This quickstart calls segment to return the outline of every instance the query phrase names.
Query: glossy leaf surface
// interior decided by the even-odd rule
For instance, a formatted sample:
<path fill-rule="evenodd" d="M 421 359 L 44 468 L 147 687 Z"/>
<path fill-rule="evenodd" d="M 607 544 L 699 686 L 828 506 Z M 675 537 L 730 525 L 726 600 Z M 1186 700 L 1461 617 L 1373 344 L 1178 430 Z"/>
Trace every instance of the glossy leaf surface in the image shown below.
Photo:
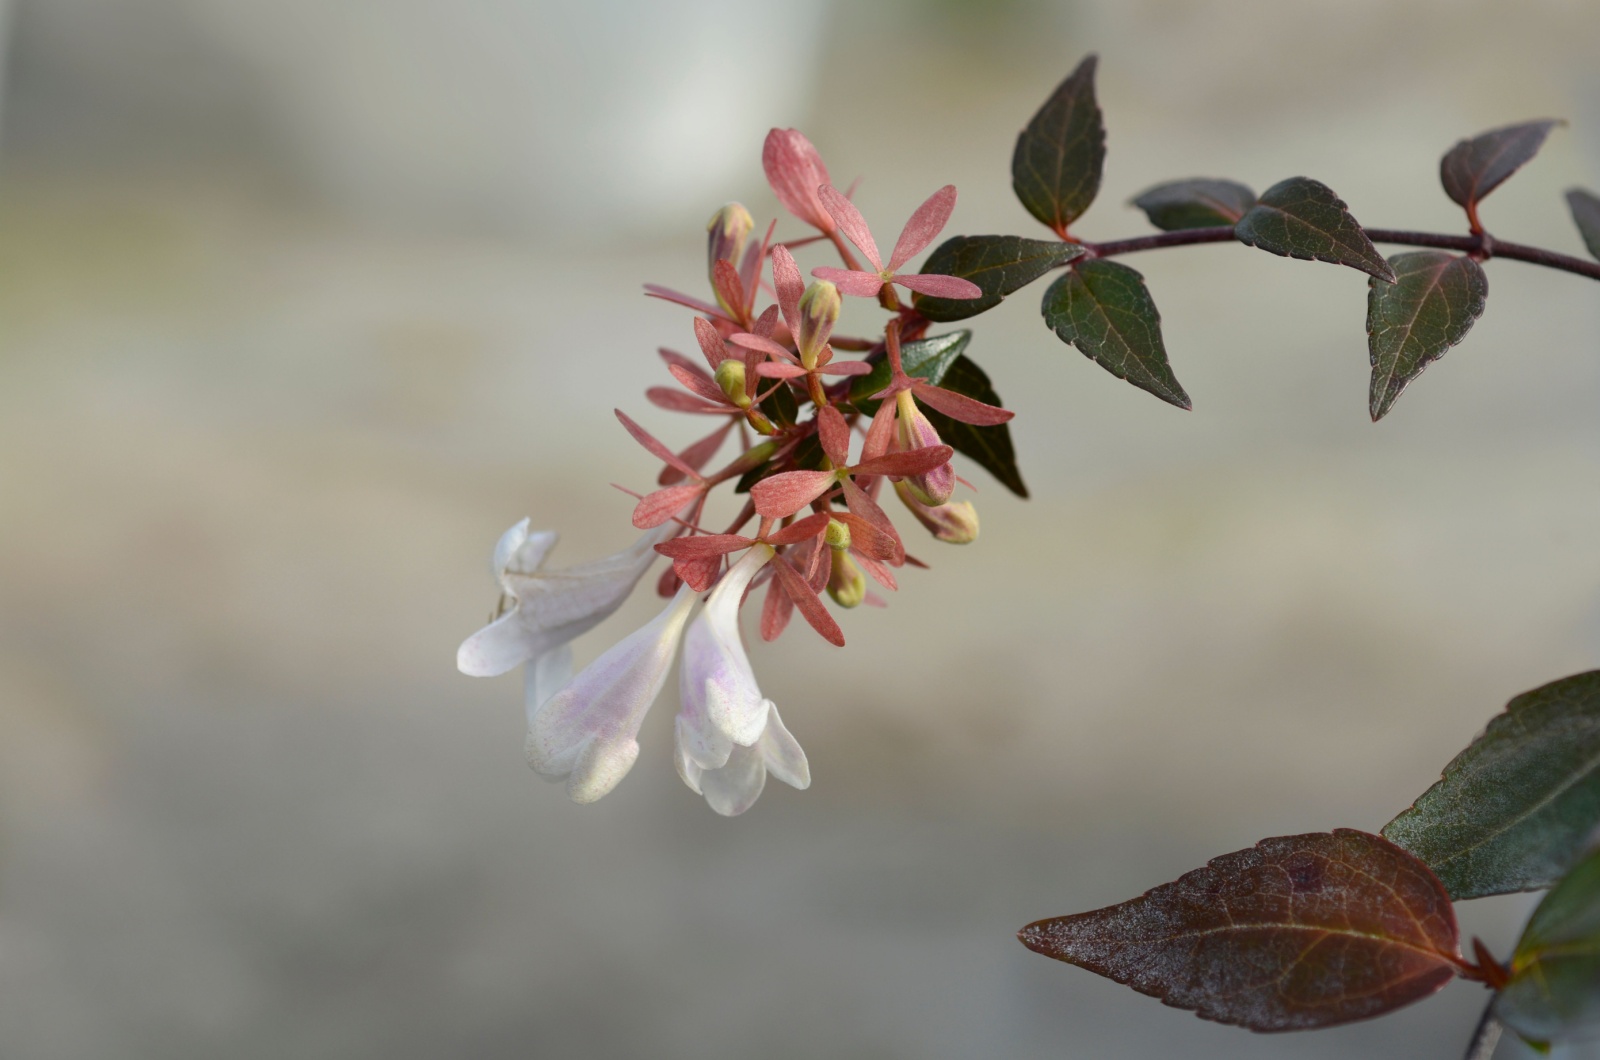
<path fill-rule="evenodd" d="M 1600 1029 L 1600 851 L 1583 858 L 1544 898 L 1528 922 L 1511 961 L 1511 978 L 1495 1001 L 1496 1016 L 1525 1038 L 1546 1042 L 1570 1037 L 1591 1035 Z"/>
<path fill-rule="evenodd" d="M 1565 123 L 1558 120 L 1539 120 L 1498 128 L 1458 142 L 1441 158 L 1440 177 L 1445 190 L 1452 200 L 1464 207 L 1473 206 L 1537 154 L 1551 129 Z"/>
<path fill-rule="evenodd" d="M 1600 818 L 1600 670 L 1561 679 L 1511 699 L 1506 711 L 1491 720 L 1485 732 L 1446 766 L 1442 779 L 1385 827 L 1382 834 L 1427 862 L 1457 900 L 1549 887 L 1572 866 Z"/>
<path fill-rule="evenodd" d="M 1600 261 L 1600 197 L 1583 189 L 1575 188 L 1567 192 L 1565 198 L 1574 221 L 1591 255 Z"/>
<path fill-rule="evenodd" d="M 1083 248 L 1079 244 L 1056 241 L 1043 241 L 1004 235 L 956 236 L 937 247 L 923 266 L 923 272 L 956 276 L 973 282 L 983 291 L 982 297 L 968 300 L 940 298 L 913 294 L 914 307 L 930 320 L 946 322 L 974 316 L 997 305 L 1008 295 L 1033 282 L 1050 270 L 1081 255 Z"/>
<path fill-rule="evenodd" d="M 1263 1031 L 1312 1029 L 1380 1015 L 1436 992 L 1456 974 L 1458 931 L 1449 897 L 1424 864 L 1380 837 L 1350 830 L 1265 839 L 1252 848 L 1228 854 L 1126 903 L 1091 912 L 1035 922 L 1018 935 L 1035 952 L 1081 966 L 1207 1019 Z"/>
<path fill-rule="evenodd" d="M 1483 311 L 1488 289 L 1487 278 L 1480 264 L 1468 257 L 1437 250 L 1402 253 L 1388 259 L 1398 281 L 1392 284 L 1369 279 L 1367 327 L 1371 376 L 1368 407 L 1374 422 L 1386 414 L 1405 388 L 1431 363 L 1464 338 Z"/>
<path fill-rule="evenodd" d="M 1019 200 L 1034 217 L 1060 234 L 1089 207 L 1098 193 L 1105 154 L 1105 133 L 1102 118 L 1095 96 L 1094 81 L 1097 59 L 1091 54 L 1062 82 L 1019 135 L 1012 160 L 1013 188 Z"/>
<path fill-rule="evenodd" d="M 1311 178 L 1293 177 L 1271 186 L 1235 226 L 1235 235 L 1241 242 L 1283 256 L 1346 265 L 1388 282 L 1394 282 L 1393 272 L 1341 200 L 1329 187 Z"/>
<path fill-rule="evenodd" d="M 1198 178 L 1164 183 L 1148 189 L 1131 201 L 1133 205 L 1144 211 L 1152 224 L 1165 231 L 1236 224 L 1256 202 L 1256 196 L 1249 187 L 1234 181 Z"/>
<path fill-rule="evenodd" d="M 1115 375 L 1179 407 L 1189 409 L 1191 401 L 1171 371 L 1160 330 L 1160 316 L 1139 272 L 1117 262 L 1103 259 L 1077 264 L 1047 288 L 1041 308 L 1047 325 L 1061 338 Z"/>

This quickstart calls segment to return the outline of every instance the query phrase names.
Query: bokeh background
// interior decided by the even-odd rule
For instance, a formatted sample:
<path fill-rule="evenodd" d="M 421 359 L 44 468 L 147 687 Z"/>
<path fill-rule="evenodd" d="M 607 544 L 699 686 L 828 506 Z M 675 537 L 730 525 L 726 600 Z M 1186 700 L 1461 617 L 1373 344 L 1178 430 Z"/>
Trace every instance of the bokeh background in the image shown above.
<path fill-rule="evenodd" d="M 1226 175 L 1260 188 L 1299 172 L 1326 180 L 1367 224 L 1459 230 L 1459 215 L 1435 185 L 1437 157 L 1458 137 L 1513 120 L 1562 115 L 1573 123 L 1485 207 L 1497 233 L 1581 254 L 1559 192 L 1600 182 L 1600 7 L 1582 0 L 1345 0 L 1341 3 L 727 0 L 16 0 L 10 5 L 0 160 L 0 1051 L 6 1058 L 715 1057 L 1457 1057 L 1483 998 L 1465 983 L 1385 1020 L 1317 1034 L 1263 1037 L 1213 1025 L 1022 949 L 1012 932 L 1032 919 L 1110 904 L 1264 836 L 1349 826 L 1375 830 L 1416 796 L 1512 694 L 1600 662 L 1600 301 L 1592 282 L 1495 262 L 1487 315 L 1376 427 L 1367 421 L 1363 276 L 1221 245 L 1140 256 L 1194 411 L 1183 414 L 1110 377 L 1041 328 L 1035 289 L 976 321 L 973 352 L 1007 401 L 1032 500 L 1019 502 L 974 468 L 984 534 L 969 548 L 930 545 L 889 609 L 849 613 L 843 652 L 797 629 L 753 653 L 761 680 L 812 757 L 811 791 L 773 785 L 746 817 L 720 820 L 678 782 L 670 760 L 672 692 L 645 725 L 638 767 L 599 805 L 576 807 L 525 768 L 519 682 L 460 677 L 453 651 L 495 603 L 486 560 L 500 531 L 525 515 L 564 534 L 557 562 L 592 559 L 630 541 L 629 500 L 608 484 L 645 485 L 650 466 L 609 415 L 621 405 L 675 443 L 696 427 L 646 406 L 643 387 L 667 381 L 653 347 L 692 343 L 686 313 L 639 295 L 642 281 L 700 290 L 705 219 L 728 198 L 773 216 L 758 151 L 769 125 L 804 128 L 885 238 L 933 187 L 961 187 L 951 232 L 1033 231 L 1008 189 L 1014 134 L 1084 52 L 1099 51 L 1110 148 L 1101 200 L 1079 228 L 1099 240 L 1148 230 L 1126 199 L 1164 178 Z M 1534 899 L 1521 895 L 1462 906 L 1465 927 L 1505 953 Z M 643 593 L 577 648 L 588 659 L 658 606 Z"/>

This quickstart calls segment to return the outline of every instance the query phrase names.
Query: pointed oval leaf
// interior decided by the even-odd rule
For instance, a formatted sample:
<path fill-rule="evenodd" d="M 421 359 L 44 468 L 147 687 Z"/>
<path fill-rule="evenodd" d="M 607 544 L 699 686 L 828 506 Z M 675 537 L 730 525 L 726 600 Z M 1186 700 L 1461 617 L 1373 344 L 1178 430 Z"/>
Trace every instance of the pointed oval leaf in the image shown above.
<path fill-rule="evenodd" d="M 1181 408 L 1189 409 L 1192 403 L 1170 369 L 1159 326 L 1160 316 L 1138 271 L 1111 260 L 1094 260 L 1077 264 L 1048 288 L 1041 303 L 1045 322 L 1064 341 L 1070 343 L 1113 374 Z"/>
<path fill-rule="evenodd" d="M 908 376 L 922 379 L 930 384 L 939 385 L 949 367 L 961 356 L 970 340 L 972 333 L 964 329 L 943 335 L 935 336 L 903 344 L 901 348 L 902 367 Z M 873 370 L 868 374 L 857 377 L 851 384 L 850 400 L 859 409 L 869 416 L 876 412 L 879 402 L 869 399 L 889 386 L 892 378 L 891 368 L 886 358 L 873 363 Z"/>
<path fill-rule="evenodd" d="M 1206 1019 L 1267 1031 L 1312 1029 L 1380 1015 L 1438 991 L 1456 973 L 1458 930 L 1448 895 L 1422 862 L 1376 835 L 1344 830 L 1267 839 L 1248 849 L 1228 854 L 1130 901 L 1096 911 L 1035 922 L 1018 935 L 1034 951 L 1088 969 Z"/>
<path fill-rule="evenodd" d="M 1256 197 L 1250 187 L 1228 180 L 1195 178 L 1164 183 L 1148 189 L 1132 200 L 1131 204 L 1144 211 L 1152 224 L 1165 231 L 1236 224 L 1256 203 Z"/>
<path fill-rule="evenodd" d="M 1591 1034 L 1600 1029 L 1600 850 L 1586 856 L 1543 899 L 1528 922 L 1511 961 L 1511 977 L 1495 1001 L 1495 1014 L 1508 1026 L 1528 1039 L 1544 1042 Z"/>
<path fill-rule="evenodd" d="M 1395 280 L 1393 272 L 1339 197 L 1323 183 L 1307 177 L 1291 177 L 1270 187 L 1235 226 L 1235 236 L 1242 242 L 1281 256 L 1346 265 L 1391 283 Z"/>
<path fill-rule="evenodd" d="M 1018 199 L 1032 215 L 1064 238 L 1069 225 L 1086 211 L 1098 192 L 1105 154 L 1105 132 L 1101 112 L 1095 97 L 1094 80 L 1097 58 L 1090 54 L 1056 89 L 1018 137 L 1012 161 L 1013 186 Z"/>
<path fill-rule="evenodd" d="M 1593 257 L 1600 260 L 1600 197 L 1581 188 L 1574 188 L 1567 191 L 1565 197 L 1575 224 L 1578 228 L 1588 250 Z"/>
<path fill-rule="evenodd" d="M 1441 158 L 1440 169 L 1441 182 L 1450 198 L 1463 207 L 1471 208 L 1537 154 L 1551 129 L 1566 123 L 1560 120 L 1538 120 L 1498 128 L 1458 142 Z"/>
<path fill-rule="evenodd" d="M 1008 295 L 1031 283 L 1049 271 L 1081 255 L 1083 247 L 1077 243 L 1033 240 L 1018 236 L 983 235 L 954 237 L 941 244 L 926 261 L 922 271 L 959 277 L 976 283 L 983 295 L 975 299 L 947 299 L 916 294 L 913 298 L 914 307 L 929 320 L 947 322 L 974 316 L 997 305 Z"/>
<path fill-rule="evenodd" d="M 1476 740 L 1445 767 L 1443 777 L 1383 829 L 1384 836 L 1418 856 L 1432 868 L 1457 900 L 1548 887 L 1574 863 L 1600 817 L 1600 670 L 1561 679 L 1515 697 Z"/>
<path fill-rule="evenodd" d="M 1472 258 L 1443 251 L 1429 250 L 1399 254 L 1388 260 L 1398 280 L 1390 285 L 1369 278 L 1367 326 L 1371 375 L 1368 409 L 1375 422 L 1388 412 L 1405 388 L 1431 363 L 1464 338 L 1484 309 L 1488 288 L 1485 270 Z"/>

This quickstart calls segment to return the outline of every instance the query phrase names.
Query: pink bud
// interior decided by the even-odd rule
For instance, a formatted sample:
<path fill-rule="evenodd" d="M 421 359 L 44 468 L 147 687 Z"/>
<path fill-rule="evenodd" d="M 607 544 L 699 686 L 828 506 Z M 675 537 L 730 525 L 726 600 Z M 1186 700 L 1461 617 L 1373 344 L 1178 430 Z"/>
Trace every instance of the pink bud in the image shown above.
<path fill-rule="evenodd" d="M 942 442 L 935 428 L 918 407 L 909 391 L 902 391 L 897 397 L 897 440 L 901 451 L 910 452 L 942 446 Z M 927 471 L 908 476 L 903 480 L 915 498 L 929 506 L 939 506 L 948 500 L 956 484 L 953 466 L 947 461 Z"/>
<path fill-rule="evenodd" d="M 715 283 L 715 263 L 720 260 L 730 262 L 737 266 L 740 262 L 747 239 L 754 226 L 754 221 L 746 208 L 738 203 L 729 203 L 720 209 L 712 218 L 708 225 L 708 274 Z"/>
<path fill-rule="evenodd" d="M 840 314 L 842 304 L 838 288 L 832 283 L 824 280 L 809 284 L 799 301 L 798 309 L 800 333 L 797 337 L 801 363 L 809 368 L 814 367 L 831 334 Z"/>
<path fill-rule="evenodd" d="M 969 501 L 951 502 L 932 507 L 925 505 L 915 498 L 904 481 L 894 483 L 898 496 L 915 518 L 938 540 L 955 544 L 967 544 L 977 539 L 979 531 L 979 521 L 974 507 Z"/>

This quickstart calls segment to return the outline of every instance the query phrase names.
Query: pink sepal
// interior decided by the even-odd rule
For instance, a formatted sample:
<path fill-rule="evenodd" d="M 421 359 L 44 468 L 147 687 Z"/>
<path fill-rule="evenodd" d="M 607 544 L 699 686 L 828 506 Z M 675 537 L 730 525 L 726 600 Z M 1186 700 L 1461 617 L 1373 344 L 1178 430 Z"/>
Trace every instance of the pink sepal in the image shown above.
<path fill-rule="evenodd" d="M 829 513 L 816 513 L 766 536 L 765 540 L 772 545 L 786 545 L 795 544 L 817 536 L 825 531 L 830 518 Z"/>
<path fill-rule="evenodd" d="M 823 638 L 836 646 L 842 647 L 845 642 L 841 629 L 822 603 L 816 593 L 783 556 L 773 558 L 776 581 L 808 622 Z"/>
<path fill-rule="evenodd" d="M 846 197 L 830 184 L 824 184 L 817 189 L 818 199 L 837 224 L 839 229 L 868 259 L 876 270 L 881 271 L 883 267 L 879 253 L 868 226 L 858 209 Z"/>
<path fill-rule="evenodd" d="M 795 358 L 793 353 L 774 342 L 769 338 L 744 332 L 739 332 L 732 335 L 729 340 L 736 345 L 746 349 L 754 350 L 793 362 Z"/>
<path fill-rule="evenodd" d="M 669 371 L 679 383 L 698 396 L 715 403 L 730 404 L 722 389 L 711 380 L 678 364 L 669 364 Z"/>
<path fill-rule="evenodd" d="M 834 472 L 817 470 L 797 470 L 773 475 L 756 483 L 751 487 L 750 495 L 759 514 L 767 518 L 784 518 L 790 516 L 829 490 L 838 479 Z"/>
<path fill-rule="evenodd" d="M 849 478 L 845 478 L 842 482 L 844 500 L 850 511 L 873 525 L 894 543 L 895 553 L 891 561 L 897 566 L 904 561 L 904 546 L 890 519 L 877 503 Z"/>
<path fill-rule="evenodd" d="M 845 467 L 848 463 L 848 452 L 850 441 L 850 430 L 838 408 L 829 405 L 818 411 L 816 418 L 819 440 L 826 456 L 837 467 Z"/>
<path fill-rule="evenodd" d="M 703 483 L 690 483 L 657 490 L 643 497 L 636 506 L 632 515 L 633 525 L 639 529 L 649 529 L 663 525 L 706 488 Z"/>
<path fill-rule="evenodd" d="M 819 368 L 820 374 L 834 376 L 856 376 L 870 374 L 874 367 L 862 361 L 848 361 L 828 363 Z"/>
<path fill-rule="evenodd" d="M 756 370 L 757 374 L 764 377 L 782 379 L 790 379 L 804 376 L 808 374 L 804 368 L 798 365 L 781 362 L 766 361 L 758 364 Z"/>
<path fill-rule="evenodd" d="M 659 553 L 673 559 L 702 559 L 713 556 L 718 556 L 750 546 L 752 539 L 736 534 L 684 536 L 658 544 L 654 548 Z"/>
<path fill-rule="evenodd" d="M 954 185 L 946 185 L 934 193 L 917 208 L 902 230 L 889 260 L 888 271 L 894 272 L 931 243 L 947 223 L 956 203 L 957 193 Z"/>
<path fill-rule="evenodd" d="M 791 334 L 798 334 L 799 328 L 798 302 L 804 291 L 804 280 L 792 255 L 786 247 L 780 245 L 773 248 L 771 258 L 774 287 L 784 320 Z"/>
<path fill-rule="evenodd" d="M 697 471 L 682 460 L 662 443 L 651 435 L 619 409 L 615 409 L 614 413 L 633 438 L 659 459 L 670 466 L 675 467 L 689 477 L 699 478 Z"/>
<path fill-rule="evenodd" d="M 729 320 L 727 314 L 718 306 L 662 286 L 653 284 L 644 284 L 644 288 L 648 296 L 672 302 L 724 320 Z"/>
<path fill-rule="evenodd" d="M 703 354 L 713 372 L 718 368 L 723 360 L 727 359 L 728 354 L 721 335 L 711 322 L 702 318 L 696 318 L 694 322 L 695 334 Z"/>
<path fill-rule="evenodd" d="M 905 451 L 889 453 L 857 465 L 851 470 L 858 475 L 886 475 L 902 477 L 926 473 L 949 462 L 955 451 L 948 445 L 936 445 Z"/>
<path fill-rule="evenodd" d="M 659 407 L 670 411 L 699 414 L 726 414 L 735 410 L 726 405 L 711 405 L 694 396 L 675 389 L 663 387 L 652 387 L 647 389 L 646 396 L 649 401 Z"/>
<path fill-rule="evenodd" d="M 853 548 L 856 560 L 863 569 L 880 584 L 892 591 L 897 591 L 898 587 L 897 582 L 889 568 L 877 560 Z"/>
<path fill-rule="evenodd" d="M 882 288 L 884 281 L 879 274 L 833 267 L 823 266 L 812 269 L 812 276 L 834 283 L 842 294 L 860 297 L 876 297 Z"/>
<path fill-rule="evenodd" d="M 921 382 L 914 382 L 911 389 L 915 397 L 931 407 L 961 422 L 982 426 L 1003 424 L 1014 418 L 1014 412 L 982 402 L 963 394 Z"/>
<path fill-rule="evenodd" d="M 914 291 L 931 296 L 954 299 L 973 299 L 981 297 L 983 292 L 977 285 L 966 279 L 942 274 L 903 274 L 894 276 L 893 282 Z"/>
<path fill-rule="evenodd" d="M 783 590 L 780 581 L 774 577 L 769 584 L 768 591 L 763 603 L 760 624 L 760 633 L 764 641 L 774 641 L 786 627 L 793 611 L 793 602 Z"/>

